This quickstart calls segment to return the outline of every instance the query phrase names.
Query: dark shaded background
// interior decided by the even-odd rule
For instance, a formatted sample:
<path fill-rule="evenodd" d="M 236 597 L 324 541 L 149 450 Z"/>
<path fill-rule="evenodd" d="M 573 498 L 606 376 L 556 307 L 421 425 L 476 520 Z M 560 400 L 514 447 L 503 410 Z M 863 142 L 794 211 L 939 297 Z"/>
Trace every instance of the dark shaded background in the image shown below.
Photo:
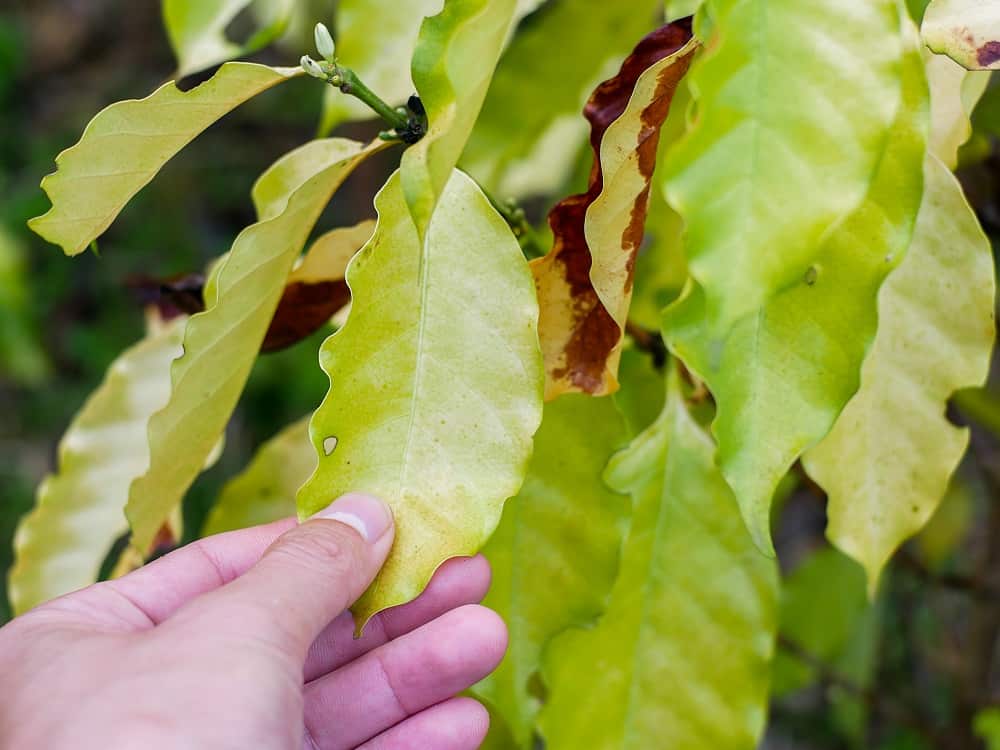
<path fill-rule="evenodd" d="M 23 276 L 23 310 L 0 310 L 0 393 L 0 624 L 9 616 L 5 588 L 11 537 L 18 517 L 30 507 L 35 484 L 54 466 L 56 441 L 115 355 L 143 334 L 143 311 L 124 283 L 133 274 L 164 276 L 201 269 L 208 260 L 226 251 L 239 230 L 254 221 L 249 189 L 266 165 L 313 135 L 320 110 L 320 88 L 308 79 L 291 82 L 243 106 L 184 150 L 136 197 L 100 241 L 100 257 L 87 253 L 72 260 L 26 230 L 25 221 L 49 207 L 37 183 L 53 166 L 54 155 L 75 142 L 92 115 L 114 100 L 144 96 L 170 77 L 174 65 L 154 0 L 0 0 L 0 293 L 19 259 Z M 850 652 L 831 663 L 804 649 L 783 631 L 781 654 L 813 674 L 810 684 L 774 702 L 768 749 L 867 747 L 891 750 L 982 747 L 968 729 L 982 706 L 1000 704 L 996 652 L 1000 615 L 1000 512 L 997 508 L 1000 466 L 995 433 L 1000 431 L 1000 402 L 989 390 L 952 409 L 954 421 L 974 424 L 973 450 L 959 473 L 960 509 L 950 499 L 927 535 L 900 552 L 875 604 L 867 608 Z M 327 383 L 315 360 L 321 333 L 290 350 L 260 359 L 231 425 L 223 459 L 199 479 L 184 507 L 188 531 L 196 531 L 223 481 L 244 466 L 257 446 L 283 425 L 309 412 L 321 399 Z M 963 182 L 989 234 L 1000 237 L 1000 163 L 995 150 L 1000 126 L 1000 96 L 993 88 L 976 115 L 977 132 L 964 154 Z M 825 499 L 806 482 L 786 500 L 776 525 L 777 544 L 786 573 L 824 544 Z M 320 227 L 349 223 L 372 214 L 371 197 L 399 156 L 393 151 L 362 168 L 340 192 Z M 257 57 L 285 65 L 312 45 L 307 39 Z M 378 128 L 368 125 L 349 127 L 344 134 L 366 138 Z M 834 608 L 852 606 L 856 586 L 840 601 L 832 589 Z M 329 13 L 329 0 L 316 0 L 316 18 Z M 936 538 L 945 552 L 927 553 Z"/>

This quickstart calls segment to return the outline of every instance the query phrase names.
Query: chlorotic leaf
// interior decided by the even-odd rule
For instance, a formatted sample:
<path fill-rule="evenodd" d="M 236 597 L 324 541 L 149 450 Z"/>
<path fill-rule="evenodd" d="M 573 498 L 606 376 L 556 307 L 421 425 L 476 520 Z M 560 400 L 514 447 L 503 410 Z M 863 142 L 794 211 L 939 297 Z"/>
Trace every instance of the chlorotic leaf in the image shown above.
<path fill-rule="evenodd" d="M 711 332 L 718 337 L 784 287 L 798 283 L 813 264 L 830 229 L 861 205 L 896 118 L 901 95 L 900 64 L 903 46 L 897 0 L 817 0 L 805 3 L 776 3 L 769 0 L 707 0 L 703 7 L 713 19 L 713 35 L 706 43 L 707 52 L 691 70 L 690 84 L 697 108 L 692 127 L 666 160 L 668 200 L 686 222 L 686 247 L 691 273 L 704 290 Z"/>
<path fill-rule="evenodd" d="M 659 747 L 675 750 L 746 750 L 755 747 L 765 725 L 769 669 L 777 623 L 777 564 L 757 551 L 742 522 L 735 500 L 714 462 L 714 444 L 688 414 L 674 376 L 665 409 L 659 420 L 612 461 L 606 475 L 612 487 L 632 492 L 634 509 L 631 528 L 623 550 L 621 571 L 613 589 L 607 613 L 592 630 L 571 630 L 553 640 L 544 659 L 543 675 L 549 699 L 540 716 L 540 727 L 548 749 L 634 750 Z"/>
<path fill-rule="evenodd" d="M 804 457 L 807 471 L 829 494 L 827 535 L 832 543 L 864 566 L 873 591 L 882 568 L 896 548 L 928 521 L 945 493 L 949 479 L 966 448 L 969 431 L 951 426 L 945 416 L 946 401 L 957 389 L 981 385 L 987 375 L 994 336 L 994 276 L 991 248 L 954 177 L 936 157 L 929 157 L 926 164 L 924 196 L 912 244 L 900 267 L 890 275 L 879 294 L 879 330 L 861 373 L 861 387 L 840 416 L 830 434 Z"/>
<path fill-rule="evenodd" d="M 226 29 L 241 13 L 253 4 L 253 0 L 162 0 L 163 17 L 168 37 L 178 60 L 177 76 L 181 77 L 243 55 L 251 54 L 270 43 L 284 31 L 292 12 L 296 0 L 267 0 L 266 13 L 257 14 L 267 22 L 244 44 L 233 42 L 226 36 Z"/>
<path fill-rule="evenodd" d="M 308 236 L 333 192 L 367 156 L 386 145 L 378 140 L 368 147 L 341 138 L 311 143 L 286 155 L 260 178 L 263 193 L 271 181 L 290 171 L 301 175 L 297 185 L 288 184 L 284 208 L 242 231 L 227 257 L 210 279 L 205 291 L 206 310 L 189 319 L 184 336 L 184 354 L 172 366 L 172 391 L 168 404 L 151 418 L 149 429 L 151 457 L 149 470 L 132 484 L 126 509 L 135 545 L 142 551 L 164 520 L 178 504 L 228 422 L 259 351 L 285 287 L 286 279 Z M 309 169 L 291 169 L 290 162 L 309 164 Z"/>
<path fill-rule="evenodd" d="M 541 667 L 542 649 L 552 636 L 571 626 L 590 624 L 602 612 L 616 575 L 624 522 L 628 514 L 628 499 L 607 489 L 601 475 L 611 455 L 627 441 L 624 422 L 610 398 L 596 399 L 572 393 L 546 405 L 525 483 L 519 495 L 506 503 L 501 523 L 483 551 L 493 570 L 492 586 L 484 604 L 503 616 L 511 635 L 509 649 L 500 667 L 473 690 L 499 714 L 521 747 L 528 747 L 538 702 L 531 694 L 529 683 Z"/>
<path fill-rule="evenodd" d="M 472 554 L 482 546 L 499 523 L 503 501 L 517 493 L 526 471 L 533 435 L 540 421 L 542 372 L 536 332 L 537 310 L 530 274 L 513 233 L 470 178 L 456 170 L 422 241 L 405 202 L 398 171 L 375 199 L 379 217 L 375 235 L 352 262 L 347 273 L 354 300 L 346 324 L 321 347 L 321 364 L 331 378 L 330 390 L 312 419 L 311 436 L 320 459 L 318 469 L 298 494 L 299 516 L 309 516 L 346 491 L 367 491 L 387 500 L 396 518 L 396 541 L 387 563 L 354 608 L 359 628 L 379 610 L 410 600 L 423 589 L 437 565 L 451 556 Z"/>
<path fill-rule="evenodd" d="M 921 30 L 925 43 L 935 52 L 947 55 L 968 70 L 1000 70 L 1000 6 L 993 0 L 933 0 L 925 11 Z"/>
<path fill-rule="evenodd" d="M 932 115 L 929 148 L 948 168 L 953 169 L 958 165 L 958 149 L 968 141 L 973 132 L 970 118 L 977 103 L 986 91 L 991 73 L 984 71 L 967 71 L 948 57 L 926 53 L 926 67 L 932 102 L 931 111 Z"/>
<path fill-rule="evenodd" d="M 463 168 L 497 195 L 523 197 L 554 192 L 561 188 L 587 138 L 587 124 L 578 115 L 596 85 L 610 74 L 631 50 L 631 40 L 641 38 L 651 26 L 660 0 L 633 0 L 627 3 L 598 0 L 547 3 L 530 21 L 523 24 L 502 57 L 461 162 Z"/>
<path fill-rule="evenodd" d="M 616 376 L 632 284 L 632 271 L 643 234 L 651 178 L 657 150 L 659 129 L 667 115 L 674 92 L 698 44 L 692 40 L 689 23 L 667 25 L 649 34 L 638 44 L 615 77 L 599 85 L 584 111 L 591 124 L 591 142 L 596 156 L 587 193 L 569 197 L 558 204 L 548 217 L 556 241 L 550 254 L 532 262 L 541 311 L 539 332 L 546 368 L 546 399 L 572 391 L 603 395 L 618 389 Z"/>
<path fill-rule="evenodd" d="M 336 18 L 337 40 L 336 48 L 339 62 L 355 71 L 362 80 L 385 101 L 394 106 L 402 105 L 415 90 L 408 69 L 416 44 L 422 20 L 441 11 L 444 0 L 411 0 L 401 3 L 396 0 L 342 0 L 337 5 Z M 321 132 L 327 133 L 344 121 L 371 119 L 376 115 L 356 97 L 345 95 L 333 86 L 327 89 Z"/>
<path fill-rule="evenodd" d="M 172 83 L 167 83 L 147 98 L 115 103 L 98 113 L 89 124 L 79 142 L 59 155 L 56 160 L 58 171 L 43 178 L 42 186 L 53 204 L 47 213 L 30 221 L 29 226 L 44 239 L 61 246 L 67 255 L 76 255 L 83 251 L 108 228 L 128 201 L 151 180 L 167 161 L 210 125 L 236 107 L 259 93 L 300 74 L 298 69 L 273 68 L 249 63 L 227 63 L 209 80 L 190 91 L 182 92 Z"/>
<path fill-rule="evenodd" d="M 412 77 L 428 117 L 428 130 L 422 139 L 405 151 L 401 163 L 400 178 L 405 198 L 420 238 L 426 233 L 436 204 L 450 178 L 478 116 L 516 11 L 516 0 L 446 0 L 442 13 L 424 20 L 421 27 L 412 62 Z"/>
<path fill-rule="evenodd" d="M 827 237 L 809 270 L 795 283 L 768 300 L 764 306 L 739 320 L 723 338 L 713 338 L 706 297 L 702 287 L 692 283 L 681 299 L 665 312 L 663 327 L 669 348 L 709 386 L 718 407 L 713 429 L 718 442 L 720 467 L 737 496 L 748 527 L 762 550 L 771 551 L 769 515 L 773 494 L 780 480 L 803 451 L 822 440 L 859 386 L 860 369 L 877 329 L 877 294 L 887 275 L 899 264 L 910 242 L 921 201 L 928 122 L 928 96 L 921 55 L 912 22 L 901 16 L 909 31 L 910 44 L 900 64 L 905 79 L 892 139 L 884 142 L 866 201 Z"/>
<path fill-rule="evenodd" d="M 170 392 L 170 362 L 180 354 L 184 320 L 179 318 L 121 354 L 109 368 L 105 380 L 90 397 L 60 441 L 58 472 L 46 478 L 38 489 L 35 509 L 21 521 L 15 540 L 16 562 L 10 574 L 9 592 L 16 613 L 22 613 L 40 603 L 93 583 L 114 541 L 128 530 L 122 511 L 131 481 L 145 471 L 150 461 L 146 432 L 148 418 L 167 402 Z"/>
<path fill-rule="evenodd" d="M 205 536 L 267 523 L 293 515 L 296 511 L 295 501 L 296 493 L 316 468 L 316 455 L 309 439 L 309 418 L 303 418 L 287 427 L 261 446 L 245 470 L 229 481 L 224 487 L 206 522 L 202 534 Z"/>

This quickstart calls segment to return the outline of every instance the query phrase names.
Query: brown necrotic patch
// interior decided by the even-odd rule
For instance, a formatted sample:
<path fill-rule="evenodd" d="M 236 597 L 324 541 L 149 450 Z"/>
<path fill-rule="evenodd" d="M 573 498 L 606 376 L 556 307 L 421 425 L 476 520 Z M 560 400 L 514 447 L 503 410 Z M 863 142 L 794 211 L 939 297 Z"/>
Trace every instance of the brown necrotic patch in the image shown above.
<path fill-rule="evenodd" d="M 548 218 L 555 240 L 551 254 L 532 263 L 536 278 L 540 282 L 542 274 L 557 273 L 565 280 L 570 299 L 563 301 L 545 300 L 541 282 L 539 288 L 544 349 L 546 317 L 553 315 L 552 306 L 570 307 L 572 330 L 563 338 L 563 357 L 546 357 L 561 362 L 548 373 L 549 379 L 569 381 L 575 389 L 590 393 L 607 392 L 606 366 L 624 334 L 601 302 L 590 280 L 592 260 L 584 230 L 587 211 L 604 189 L 604 177 L 600 161 L 600 147 L 609 126 L 624 113 L 640 77 L 651 66 L 680 50 L 692 39 L 691 19 L 684 19 L 655 30 L 644 38 L 624 61 L 618 74 L 597 86 L 583 110 L 591 127 L 590 136 L 593 158 L 587 192 L 567 198 L 554 207 Z M 625 293 L 630 292 L 636 256 L 642 241 L 648 208 L 649 185 L 655 166 L 660 130 L 668 114 L 673 96 L 692 59 L 688 57 L 662 72 L 653 100 L 641 113 L 641 128 L 636 145 L 639 169 L 647 184 L 633 204 L 629 221 L 622 234 L 621 247 L 628 255 Z"/>
<path fill-rule="evenodd" d="M 979 47 L 977 51 L 977 61 L 982 68 L 987 68 L 999 61 L 1000 61 L 1000 41 L 989 41 Z"/>

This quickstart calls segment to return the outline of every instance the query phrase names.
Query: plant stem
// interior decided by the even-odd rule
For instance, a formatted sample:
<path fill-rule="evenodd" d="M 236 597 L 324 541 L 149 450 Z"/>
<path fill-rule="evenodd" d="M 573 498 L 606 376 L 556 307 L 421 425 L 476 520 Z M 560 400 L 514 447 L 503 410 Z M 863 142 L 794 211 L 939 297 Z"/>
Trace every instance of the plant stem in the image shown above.
<path fill-rule="evenodd" d="M 409 125 L 409 117 L 387 103 L 364 84 L 354 71 L 349 68 L 337 66 L 336 71 L 331 80 L 331 85 L 337 86 L 343 93 L 354 96 L 364 103 L 383 119 L 394 130 L 401 131 Z"/>

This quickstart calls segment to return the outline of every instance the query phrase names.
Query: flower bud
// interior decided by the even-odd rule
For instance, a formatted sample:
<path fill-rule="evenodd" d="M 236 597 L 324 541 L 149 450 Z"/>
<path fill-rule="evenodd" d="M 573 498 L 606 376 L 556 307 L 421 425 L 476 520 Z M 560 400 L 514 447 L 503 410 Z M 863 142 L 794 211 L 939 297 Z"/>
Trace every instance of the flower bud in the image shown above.
<path fill-rule="evenodd" d="M 316 46 L 319 53 L 326 61 L 333 62 L 335 57 L 335 44 L 330 32 L 326 26 L 321 23 L 317 23 L 314 32 Z"/>
<path fill-rule="evenodd" d="M 304 55 L 301 59 L 301 66 L 304 71 L 313 77 L 325 80 L 327 76 L 321 66 L 308 55 Z"/>

